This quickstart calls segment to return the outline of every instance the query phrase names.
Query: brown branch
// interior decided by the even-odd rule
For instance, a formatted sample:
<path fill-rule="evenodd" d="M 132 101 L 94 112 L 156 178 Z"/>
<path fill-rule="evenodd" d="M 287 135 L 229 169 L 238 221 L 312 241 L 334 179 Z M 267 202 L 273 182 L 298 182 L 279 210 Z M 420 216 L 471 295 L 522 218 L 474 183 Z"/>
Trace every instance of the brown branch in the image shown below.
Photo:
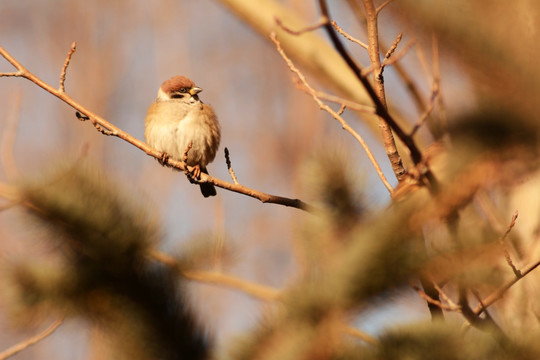
<path fill-rule="evenodd" d="M 513 279 L 496 290 L 485 298 L 482 302 L 484 306 L 478 305 L 474 310 L 475 314 L 479 315 L 483 312 L 483 308 L 487 308 L 497 301 L 503 297 L 506 292 L 515 284 L 539 266 L 540 266 L 540 261 L 538 261 L 528 267 L 524 270 L 521 271 L 521 276 Z"/>
<path fill-rule="evenodd" d="M 309 26 L 300 30 L 293 30 L 285 26 L 282 22 L 278 17 L 275 17 L 275 20 L 278 26 L 279 26 L 285 31 L 290 34 L 298 36 L 304 33 L 313 31 L 318 29 L 322 27 L 328 23 L 328 18 L 322 17 L 319 21 L 319 22 L 311 26 Z"/>
<path fill-rule="evenodd" d="M 382 4 L 376 8 L 376 13 L 379 14 L 387 5 L 393 1 L 394 0 L 388 0 L 386 1 Z"/>
<path fill-rule="evenodd" d="M 4 360 L 24 350 L 30 346 L 35 344 L 42 340 L 51 334 L 63 323 L 63 319 L 57 319 L 52 324 L 39 334 L 23 341 L 7 349 L 0 353 L 0 360 Z"/>
<path fill-rule="evenodd" d="M 403 33 L 399 33 L 389 50 L 386 52 L 384 61 L 382 62 L 389 60 L 390 58 L 397 48 L 397 47 L 402 39 L 403 35 Z"/>
<path fill-rule="evenodd" d="M 499 238 L 499 242 L 503 251 L 507 264 L 509 265 L 513 272 L 516 277 L 516 278 L 520 278 L 522 276 L 521 271 L 517 269 L 513 263 L 508 250 L 506 246 L 505 241 L 506 237 L 508 236 L 515 224 L 516 220 L 518 216 L 518 211 L 516 211 L 513 215 L 511 219 L 511 221 L 502 237 Z"/>
<path fill-rule="evenodd" d="M 227 147 L 225 147 L 224 151 L 226 162 L 227 168 L 233 181 L 235 184 L 239 184 L 236 176 L 232 167 L 229 151 Z"/>
<path fill-rule="evenodd" d="M 448 305 L 443 303 L 440 301 L 435 299 L 428 295 L 419 287 L 413 284 L 411 284 L 412 288 L 419 294 L 419 296 L 427 302 L 434 305 L 439 307 L 440 309 L 448 311 L 460 311 L 461 307 L 459 305 L 451 304 Z"/>
<path fill-rule="evenodd" d="M 501 345 L 507 338 L 502 330 L 488 313 L 485 305 L 481 300 L 479 305 L 481 309 L 485 312 L 486 316 L 485 318 L 482 318 L 476 313 L 471 308 L 468 302 L 467 295 L 467 288 L 462 285 L 458 285 L 458 290 L 459 304 L 461 308 L 461 313 L 471 326 L 480 330 L 490 332 Z"/>
<path fill-rule="evenodd" d="M 275 32 L 269 36 L 276 46 L 278 52 L 282 57 L 291 71 L 295 74 L 305 87 L 315 101 L 319 106 L 319 108 L 327 112 L 340 123 L 343 129 L 348 132 L 360 143 L 367 155 L 384 185 L 391 194 L 393 192 L 393 188 L 386 178 L 371 151 L 363 139 L 340 115 L 325 104 L 316 96 L 316 91 L 310 86 L 302 73 L 297 69 L 293 63 L 287 56 L 282 48 L 280 42 L 277 40 Z"/>
<path fill-rule="evenodd" d="M 434 287 L 437 291 L 442 299 L 448 303 L 451 307 L 456 309 L 460 309 L 459 305 L 458 305 L 450 299 L 450 298 L 435 281 L 431 280 L 434 285 Z"/>
<path fill-rule="evenodd" d="M 374 69 L 373 73 L 374 85 L 374 94 L 378 99 L 381 107 L 387 111 L 387 107 L 384 84 L 383 71 L 380 60 L 378 37 L 378 15 L 372 0 L 363 0 L 367 22 L 368 46 L 368 52 L 372 68 Z M 395 175 L 399 182 L 402 182 L 405 178 L 406 171 L 403 165 L 402 160 L 397 149 L 393 134 L 392 129 L 386 120 L 379 114 L 379 128 L 381 132 L 387 156 L 390 162 Z"/>
<path fill-rule="evenodd" d="M 61 72 L 60 78 L 59 91 L 62 93 L 66 92 L 65 91 L 65 80 L 67 68 L 69 65 L 71 58 L 73 54 L 76 50 L 76 42 L 73 42 L 70 50 L 67 55 L 66 59 Z"/>
<path fill-rule="evenodd" d="M 435 104 L 435 102 L 439 94 L 439 89 L 438 82 L 434 82 L 432 89 L 432 91 L 428 107 L 422 115 L 414 126 L 409 136 L 413 137 L 420 128 L 421 128 L 428 118 L 432 112 L 434 108 Z"/>
<path fill-rule="evenodd" d="M 0 73 L 0 77 L 5 76 L 11 76 L 22 77 L 32 82 L 46 91 L 55 96 L 76 110 L 80 114 L 79 120 L 90 120 L 97 130 L 104 134 L 117 137 L 131 144 L 145 152 L 146 154 L 159 160 L 162 156 L 162 153 L 117 127 L 91 111 L 70 97 L 67 93 L 59 91 L 36 76 L 25 68 L 2 47 L 0 45 L 0 54 L 18 70 L 17 72 L 7 73 Z M 237 184 L 230 183 L 216 178 L 206 174 L 201 174 L 201 178 L 198 182 L 207 182 L 224 189 L 248 196 L 257 199 L 263 203 L 271 203 L 299 209 L 309 212 L 314 212 L 316 209 L 312 206 L 298 199 L 293 199 L 269 194 Z M 183 171 L 187 167 L 190 172 L 194 169 L 189 166 L 185 166 L 183 162 L 175 160 L 167 157 L 165 165 L 176 168 Z"/>
<path fill-rule="evenodd" d="M 317 97 L 320 99 L 327 100 L 331 102 L 335 103 L 352 110 L 370 114 L 375 114 L 375 108 L 371 106 L 365 105 L 333 95 L 320 91 L 312 89 Z M 294 77 L 293 80 L 298 89 L 310 95 L 313 93 L 307 88 L 304 85 L 297 77 Z"/>
<path fill-rule="evenodd" d="M 333 20 L 332 19 L 331 24 L 336 30 L 339 33 L 343 36 L 350 41 L 355 43 L 366 49 L 368 49 L 368 45 L 353 37 L 342 29 L 342 28 L 338 26 L 336 22 Z"/>
<path fill-rule="evenodd" d="M 226 287 L 236 289 L 256 298 L 268 301 L 275 300 L 279 297 L 280 291 L 277 289 L 240 279 L 236 277 L 217 272 L 210 271 L 190 270 L 183 269 L 182 267 L 175 258 L 167 254 L 157 251 L 151 251 L 150 256 L 154 259 L 170 267 L 186 278 L 192 280 L 204 283 L 226 286 Z"/>
<path fill-rule="evenodd" d="M 404 56 L 408 54 L 409 50 L 415 45 L 416 45 L 416 40 L 414 39 L 410 41 L 399 51 L 399 52 L 392 57 L 387 57 L 383 60 L 382 67 L 383 69 L 387 66 L 396 64 L 399 60 L 401 60 Z"/>

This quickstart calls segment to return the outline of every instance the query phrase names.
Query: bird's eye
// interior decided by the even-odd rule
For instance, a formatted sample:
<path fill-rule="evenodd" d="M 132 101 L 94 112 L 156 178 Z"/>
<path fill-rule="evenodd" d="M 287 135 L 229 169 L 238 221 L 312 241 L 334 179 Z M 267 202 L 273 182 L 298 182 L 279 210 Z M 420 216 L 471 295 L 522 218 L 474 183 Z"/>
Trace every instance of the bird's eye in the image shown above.
<path fill-rule="evenodd" d="M 187 93 L 189 89 L 184 87 L 185 88 L 180 88 L 179 92 L 180 91 L 182 93 Z"/>

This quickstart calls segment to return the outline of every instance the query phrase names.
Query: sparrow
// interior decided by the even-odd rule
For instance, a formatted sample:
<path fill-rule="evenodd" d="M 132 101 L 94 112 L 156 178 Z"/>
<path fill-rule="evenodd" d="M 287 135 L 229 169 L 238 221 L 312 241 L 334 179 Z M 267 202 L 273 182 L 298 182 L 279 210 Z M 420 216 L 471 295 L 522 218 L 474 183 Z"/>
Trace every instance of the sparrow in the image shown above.
<path fill-rule="evenodd" d="M 203 90 L 196 86 L 193 81 L 184 76 L 174 76 L 163 83 L 159 89 L 155 102 L 149 106 L 145 120 L 145 140 L 150 146 L 163 153 L 162 161 L 169 157 L 182 162 L 187 148 L 191 144 L 186 162 L 190 166 L 194 167 L 191 176 L 198 180 L 201 173 L 209 174 L 206 167 L 214 159 L 220 143 L 220 126 L 216 115 L 212 107 L 202 102 L 197 95 Z M 216 190 L 212 183 L 199 183 L 203 197 L 216 196 Z"/>

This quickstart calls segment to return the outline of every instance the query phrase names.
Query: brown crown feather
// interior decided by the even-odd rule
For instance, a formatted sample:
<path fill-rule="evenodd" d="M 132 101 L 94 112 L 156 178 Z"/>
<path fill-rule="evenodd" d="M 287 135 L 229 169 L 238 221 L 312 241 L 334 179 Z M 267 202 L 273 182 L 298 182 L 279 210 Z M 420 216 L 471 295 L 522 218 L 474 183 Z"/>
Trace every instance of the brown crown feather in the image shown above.
<path fill-rule="evenodd" d="M 195 86 L 194 82 L 188 78 L 184 76 L 175 76 L 165 81 L 161 86 L 162 90 L 166 93 L 170 93 L 174 91 L 176 91 L 182 88 L 191 88 Z"/>

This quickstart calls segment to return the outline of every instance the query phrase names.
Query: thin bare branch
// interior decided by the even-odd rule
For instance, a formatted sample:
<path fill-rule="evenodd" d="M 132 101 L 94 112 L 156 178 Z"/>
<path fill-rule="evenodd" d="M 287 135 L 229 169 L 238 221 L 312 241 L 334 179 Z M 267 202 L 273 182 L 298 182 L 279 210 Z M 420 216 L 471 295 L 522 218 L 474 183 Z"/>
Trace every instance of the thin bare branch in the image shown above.
<path fill-rule="evenodd" d="M 384 4 L 379 5 L 376 9 L 376 13 L 379 14 L 387 5 L 393 1 L 394 0 L 388 0 L 383 3 Z"/>
<path fill-rule="evenodd" d="M 385 93 L 383 73 L 384 68 L 381 66 L 379 50 L 378 31 L 378 15 L 374 6 L 373 0 L 363 0 L 364 7 L 367 21 L 368 47 L 368 52 L 373 72 L 374 83 L 372 88 L 374 91 L 373 96 L 377 97 L 380 104 L 375 106 L 383 108 L 387 112 L 387 105 Z M 392 131 L 393 129 L 384 117 L 379 114 L 379 128 L 382 135 L 385 150 L 395 175 L 399 182 L 404 181 L 406 172 L 400 155 L 398 151 Z"/>
<path fill-rule="evenodd" d="M 81 120 L 90 120 L 94 127 L 103 134 L 117 137 L 131 144 L 145 152 L 146 154 L 159 160 L 163 154 L 142 141 L 125 132 L 88 109 L 70 97 L 67 93 L 59 91 L 36 76 L 25 68 L 2 47 L 0 45 L 0 54 L 19 71 L 12 73 L 0 73 L 0 76 L 12 76 L 23 77 L 55 96 L 76 110 L 79 114 L 77 117 Z M 271 203 L 295 208 L 309 212 L 316 212 L 314 207 L 298 199 L 293 199 L 269 194 L 237 184 L 227 182 L 203 173 L 199 182 L 207 182 L 224 189 L 248 196 L 257 199 L 263 203 Z M 176 168 L 183 171 L 187 167 L 190 172 L 194 169 L 189 166 L 185 166 L 183 162 L 175 160 L 167 157 L 165 165 Z"/>
<path fill-rule="evenodd" d="M 238 185 L 238 181 L 231 164 L 230 156 L 229 151 L 227 147 L 225 147 L 224 151 L 226 162 L 227 168 L 234 183 Z"/>
<path fill-rule="evenodd" d="M 370 114 L 375 114 L 375 108 L 371 106 L 360 104 L 356 102 L 345 99 L 338 96 L 333 95 L 320 91 L 314 90 L 316 96 L 320 99 L 327 100 L 331 102 L 335 103 L 352 110 Z M 312 95 L 309 89 L 305 87 L 303 83 L 296 77 L 292 78 L 297 88 L 306 93 Z"/>
<path fill-rule="evenodd" d="M 336 30 L 339 33 L 350 41 L 355 43 L 366 49 L 368 49 L 368 45 L 357 39 L 353 37 L 342 29 L 342 28 L 338 26 L 336 22 L 333 20 L 332 19 L 331 24 Z"/>
<path fill-rule="evenodd" d="M 460 311 L 461 307 L 457 305 L 453 304 L 448 305 L 441 302 L 441 301 L 434 299 L 430 296 L 425 293 L 421 288 L 413 284 L 411 284 L 412 288 L 419 294 L 419 296 L 427 302 L 436 306 L 443 310 L 450 311 Z"/>
<path fill-rule="evenodd" d="M 386 52 L 385 57 L 385 61 L 389 59 L 391 59 L 390 58 L 397 48 L 397 47 L 402 39 L 403 35 L 403 33 L 399 33 L 389 50 Z"/>
<path fill-rule="evenodd" d="M 67 55 L 66 59 L 61 72 L 60 79 L 59 88 L 59 92 L 64 93 L 65 91 L 65 80 L 67 68 L 69 65 L 71 58 L 73 54 L 76 50 L 76 42 L 72 42 L 71 48 Z"/>
<path fill-rule="evenodd" d="M 440 133 L 445 134 L 449 133 L 445 130 L 449 127 L 448 126 L 446 115 L 444 102 L 440 84 L 441 79 L 440 72 L 440 67 L 439 52 L 437 36 L 434 32 L 432 35 L 433 69 L 434 84 L 436 84 L 439 92 L 438 97 L 438 113 L 440 125 L 441 130 Z"/>
<path fill-rule="evenodd" d="M 414 101 L 416 107 L 421 113 L 425 111 L 426 107 L 422 96 L 420 91 L 413 78 L 405 68 L 398 62 L 393 62 L 394 68 L 397 73 Z M 360 23 L 367 25 L 367 21 L 364 12 L 361 7 L 358 0 L 346 0 L 351 8 L 353 13 L 357 18 Z M 388 47 L 384 45 L 382 40 L 379 38 L 379 45 L 383 53 Z M 367 75 L 369 72 L 365 74 Z"/>
<path fill-rule="evenodd" d="M 343 330 L 346 334 L 353 336 L 365 341 L 366 342 L 373 345 L 377 345 L 378 343 L 377 339 L 355 328 L 349 326 L 345 326 Z"/>
<path fill-rule="evenodd" d="M 275 300 L 279 297 L 280 291 L 277 289 L 240 279 L 236 277 L 213 271 L 187 270 L 183 269 L 175 258 L 167 254 L 157 251 L 151 251 L 150 255 L 154 259 L 174 269 L 184 276 L 188 279 L 204 283 L 220 285 L 239 290 L 249 295 L 259 299 L 268 301 Z"/>
<path fill-rule="evenodd" d="M 460 309 L 459 305 L 458 305 L 453 301 L 450 298 L 435 281 L 432 281 L 435 288 L 439 294 L 442 299 L 448 303 L 450 307 L 456 309 Z"/>
<path fill-rule="evenodd" d="M 428 107 L 422 115 L 414 126 L 409 136 L 413 137 L 416 133 L 423 125 L 426 121 L 434 109 L 435 103 L 436 100 L 439 94 L 439 88 L 438 83 L 434 82 L 432 89 L 432 92 L 428 106 Z"/>
<path fill-rule="evenodd" d="M 280 43 L 277 39 L 276 34 L 273 33 L 269 36 L 276 46 L 278 52 L 282 57 L 291 71 L 294 73 L 306 88 L 320 108 L 321 109 L 327 112 L 340 123 L 343 129 L 351 134 L 361 145 L 375 169 L 381 180 L 389 192 L 393 193 L 393 188 L 386 178 L 371 151 L 363 139 L 340 115 L 325 104 L 317 97 L 316 92 L 308 83 L 305 77 L 287 56 L 282 48 Z"/>
<path fill-rule="evenodd" d="M 414 39 L 408 42 L 397 54 L 392 57 L 385 57 L 384 62 L 383 60 L 382 66 L 383 68 L 387 66 L 395 64 L 405 56 L 406 56 L 412 47 L 416 45 L 416 40 Z M 388 51 L 387 54 L 388 56 Z"/>
<path fill-rule="evenodd" d="M 513 279 L 496 290 L 485 298 L 482 300 L 483 306 L 479 304 L 474 310 L 475 315 L 480 315 L 484 309 L 490 306 L 497 301 L 502 298 L 507 291 L 516 283 L 538 267 L 540 265 L 540 261 L 537 261 L 525 269 L 521 271 L 521 276 Z"/>
<path fill-rule="evenodd" d="M 520 271 L 516 267 L 513 263 L 508 250 L 505 243 L 505 240 L 515 225 L 516 220 L 518 216 L 518 210 L 517 212 L 516 210 L 511 219 L 511 221 L 506 230 L 504 234 L 499 238 L 499 242 L 503 251 L 506 261 L 509 266 L 512 270 L 516 278 L 520 278 L 522 275 Z"/>
<path fill-rule="evenodd" d="M 39 334 L 35 336 L 25 340 L 11 347 L 0 353 L 0 360 L 4 360 L 24 350 L 30 346 L 35 344 L 42 340 L 51 334 L 63 323 L 63 319 L 56 320 L 50 325 L 44 331 Z"/>
<path fill-rule="evenodd" d="M 312 25 L 300 30 L 293 30 L 285 26 L 279 18 L 275 17 L 275 20 L 279 27 L 280 26 L 286 32 L 297 36 L 307 32 L 310 32 L 318 29 L 324 26 L 328 23 L 328 18 L 327 18 L 323 16 L 316 24 Z"/>

